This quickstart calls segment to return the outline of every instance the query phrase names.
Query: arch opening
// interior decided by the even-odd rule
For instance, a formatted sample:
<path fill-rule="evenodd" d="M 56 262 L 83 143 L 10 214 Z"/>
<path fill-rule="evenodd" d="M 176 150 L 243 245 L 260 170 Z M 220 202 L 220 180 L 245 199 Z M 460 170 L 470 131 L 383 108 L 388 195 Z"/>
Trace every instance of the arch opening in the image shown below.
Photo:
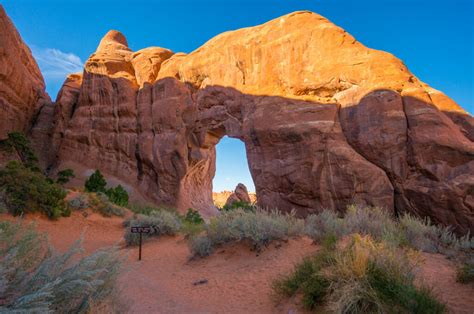
<path fill-rule="evenodd" d="M 250 172 L 246 149 L 244 142 L 239 139 L 223 136 L 215 147 L 216 155 L 216 160 L 215 173 L 212 181 L 213 203 L 218 207 L 222 207 L 225 203 L 238 184 L 244 184 L 249 193 L 251 200 L 255 200 L 255 193 L 256 191 L 254 182 Z"/>

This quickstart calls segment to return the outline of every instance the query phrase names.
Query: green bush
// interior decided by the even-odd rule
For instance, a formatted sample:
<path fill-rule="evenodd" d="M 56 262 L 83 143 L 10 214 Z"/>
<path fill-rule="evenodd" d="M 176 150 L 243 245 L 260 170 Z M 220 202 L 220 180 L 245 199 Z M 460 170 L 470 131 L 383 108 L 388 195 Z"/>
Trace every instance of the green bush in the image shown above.
<path fill-rule="evenodd" d="M 229 211 L 237 209 L 242 209 L 242 210 L 254 212 L 256 210 L 256 206 L 250 203 L 243 201 L 235 201 L 230 204 L 231 205 L 227 204 L 225 205 L 219 210 L 224 211 Z"/>
<path fill-rule="evenodd" d="M 56 184 L 57 183 L 63 185 L 69 182 L 71 178 L 74 178 L 75 176 L 74 171 L 71 169 L 64 169 L 66 170 L 59 171 L 57 174 Z"/>
<path fill-rule="evenodd" d="M 258 210 L 255 212 L 249 212 L 242 209 L 235 209 L 237 210 L 222 212 L 219 216 L 213 217 L 208 225 L 206 225 L 203 237 L 207 237 L 212 247 L 230 242 L 249 241 L 254 249 L 258 251 L 271 242 L 277 240 L 284 240 L 291 236 L 295 236 L 300 234 L 303 227 L 303 220 L 296 218 L 293 213 L 289 214 L 282 214 L 276 211 L 267 212 L 269 211 Z M 198 247 L 194 247 L 192 242 L 190 246 L 193 255 L 203 256 Z"/>
<path fill-rule="evenodd" d="M 28 212 L 39 212 L 47 214 L 51 218 L 55 219 L 61 216 L 67 216 L 71 213 L 65 204 L 64 199 L 66 193 L 59 185 L 49 182 L 45 176 L 39 172 L 34 171 L 17 161 L 9 161 L 5 168 L 0 169 L 0 191 L 3 195 L 4 202 L 9 211 L 15 215 L 21 215 Z"/>
<path fill-rule="evenodd" d="M 127 191 L 120 185 L 116 186 L 118 187 L 107 189 L 106 194 L 111 202 L 112 202 L 117 205 L 122 206 L 128 206 L 128 202 L 129 198 Z"/>
<path fill-rule="evenodd" d="M 204 223 L 204 219 L 203 219 L 198 211 L 194 210 L 191 208 L 190 207 L 187 211 L 186 215 L 184 217 L 184 221 L 187 222 L 194 224 L 200 224 Z"/>
<path fill-rule="evenodd" d="M 445 306 L 436 300 L 429 289 L 423 286 L 419 288 L 414 284 L 414 275 L 415 265 L 408 257 L 405 252 L 390 245 L 373 241 L 370 237 L 362 237 L 357 234 L 352 237 L 352 243 L 346 247 L 326 247 L 319 251 L 315 256 L 304 259 L 290 274 L 282 276 L 273 282 L 273 290 L 278 298 L 292 296 L 301 293 L 303 298 L 303 303 L 308 309 L 313 309 L 317 306 L 324 306 L 328 312 L 346 313 L 445 313 Z"/>
<path fill-rule="evenodd" d="M 6 140 L 0 141 L 0 149 L 12 152 L 16 152 L 20 158 L 25 167 L 33 171 L 39 172 L 38 160 L 31 147 L 30 141 L 23 133 L 17 132 L 13 132 L 8 134 L 8 138 Z"/>
<path fill-rule="evenodd" d="M 107 183 L 105 179 L 99 170 L 97 170 L 86 180 L 85 185 L 85 190 L 88 192 L 100 192 L 105 193 L 106 191 L 106 187 Z"/>
<path fill-rule="evenodd" d="M 139 235 L 131 232 L 130 227 L 151 227 L 151 233 L 143 234 L 144 239 L 151 237 L 158 237 L 162 235 L 175 235 L 180 231 L 181 227 L 181 221 L 180 217 L 176 214 L 168 211 L 161 210 L 151 212 L 150 215 L 145 215 L 139 214 L 135 216 L 135 217 L 124 222 L 124 226 L 126 227 L 124 238 L 127 245 L 137 245 L 139 240 Z"/>
<path fill-rule="evenodd" d="M 34 227 L 6 222 L 0 222 L 0 275 L 0 313 L 88 313 L 92 304 L 97 305 L 116 294 L 116 282 L 123 260 L 116 248 L 104 249 L 85 257 L 81 254 L 80 243 L 76 243 L 67 253 L 59 254 L 51 250 L 44 236 L 36 232 Z"/>
<path fill-rule="evenodd" d="M 182 218 L 182 222 L 181 231 L 187 238 L 196 236 L 203 232 L 205 229 L 205 222 L 198 211 L 194 210 L 191 208 L 189 208 L 184 216 L 180 217 Z"/>

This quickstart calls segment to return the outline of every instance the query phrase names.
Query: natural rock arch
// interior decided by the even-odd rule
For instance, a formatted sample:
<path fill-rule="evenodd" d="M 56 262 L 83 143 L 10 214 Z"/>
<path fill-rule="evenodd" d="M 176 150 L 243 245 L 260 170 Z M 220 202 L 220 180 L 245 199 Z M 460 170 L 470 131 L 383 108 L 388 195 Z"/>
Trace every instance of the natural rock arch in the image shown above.
<path fill-rule="evenodd" d="M 474 231 L 474 182 L 473 118 L 447 96 L 418 80 L 399 59 L 390 54 L 365 47 L 346 32 L 319 15 L 309 12 L 296 12 L 258 26 L 221 34 L 190 54 L 175 54 L 163 48 L 153 47 L 134 52 L 129 49 L 124 36 L 115 31 L 109 32 L 86 63 L 83 75 L 69 77 L 58 96 L 51 142 L 44 145 L 55 152 L 43 154 L 53 169 L 73 167 L 80 176 L 84 169 L 99 168 L 105 173 L 121 180 L 133 191 L 154 202 L 185 209 L 191 206 L 206 213 L 212 203 L 210 187 L 215 142 L 224 134 L 241 139 L 245 143 L 250 171 L 255 183 L 260 206 L 289 211 L 295 208 L 301 216 L 326 208 L 342 211 L 351 203 L 381 206 L 392 212 L 408 212 L 431 217 L 434 222 L 456 226 L 458 232 Z"/>

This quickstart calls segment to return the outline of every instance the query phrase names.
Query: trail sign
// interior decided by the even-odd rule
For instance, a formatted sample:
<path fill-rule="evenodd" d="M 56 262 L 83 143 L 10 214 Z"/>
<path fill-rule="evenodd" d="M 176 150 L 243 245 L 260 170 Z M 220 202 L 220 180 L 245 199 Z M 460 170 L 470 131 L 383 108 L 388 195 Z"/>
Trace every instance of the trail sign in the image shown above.
<path fill-rule="evenodd" d="M 140 227 L 132 226 L 130 231 L 132 232 L 130 233 L 138 233 L 139 235 L 139 261 L 141 260 L 142 252 L 142 234 L 146 234 L 151 233 L 151 228 L 149 227 Z"/>

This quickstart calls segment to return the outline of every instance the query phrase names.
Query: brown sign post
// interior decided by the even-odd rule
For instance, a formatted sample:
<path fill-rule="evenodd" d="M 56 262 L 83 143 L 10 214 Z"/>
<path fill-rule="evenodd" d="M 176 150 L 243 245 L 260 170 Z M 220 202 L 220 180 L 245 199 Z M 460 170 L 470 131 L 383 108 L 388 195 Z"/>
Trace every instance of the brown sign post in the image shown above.
<path fill-rule="evenodd" d="M 138 233 L 139 235 L 139 256 L 138 260 L 140 261 L 141 260 L 142 252 L 142 234 L 147 234 L 151 232 L 151 228 L 149 227 L 133 227 L 132 225 L 131 229 L 131 233 Z"/>

